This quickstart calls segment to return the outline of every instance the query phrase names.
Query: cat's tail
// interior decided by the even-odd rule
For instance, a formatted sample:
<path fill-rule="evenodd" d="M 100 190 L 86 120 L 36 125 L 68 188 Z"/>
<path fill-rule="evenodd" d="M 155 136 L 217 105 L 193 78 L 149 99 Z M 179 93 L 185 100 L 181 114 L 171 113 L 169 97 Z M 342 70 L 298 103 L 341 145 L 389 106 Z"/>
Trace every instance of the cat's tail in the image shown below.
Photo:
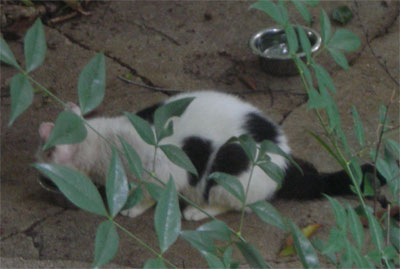
<path fill-rule="evenodd" d="M 302 173 L 294 166 L 292 164 L 287 168 L 285 178 L 280 189 L 277 191 L 277 198 L 292 199 L 313 199 L 321 197 L 322 194 L 333 195 L 340 195 L 353 194 L 351 189 L 352 181 L 345 171 L 341 171 L 330 173 L 319 173 L 313 165 L 301 160 L 295 159 L 304 172 Z M 373 173 L 374 167 L 369 164 L 365 164 L 360 167 L 364 175 L 367 173 Z M 385 184 L 385 180 L 378 173 L 378 178 L 381 185 Z M 363 182 L 360 187 L 363 187 Z"/>

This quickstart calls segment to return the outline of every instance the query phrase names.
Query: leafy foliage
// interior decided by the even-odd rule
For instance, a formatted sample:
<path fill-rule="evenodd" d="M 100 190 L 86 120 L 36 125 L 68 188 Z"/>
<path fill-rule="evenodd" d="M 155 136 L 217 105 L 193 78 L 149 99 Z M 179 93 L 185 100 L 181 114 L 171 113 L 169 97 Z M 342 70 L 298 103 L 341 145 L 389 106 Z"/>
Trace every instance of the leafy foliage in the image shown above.
<path fill-rule="evenodd" d="M 168 183 L 162 193 L 157 205 L 155 213 L 155 227 L 158 238 L 161 251 L 163 253 L 175 242 L 178 237 L 180 233 L 181 225 L 181 215 L 179 207 L 178 198 L 174 182 L 171 177 Z"/>
<path fill-rule="evenodd" d="M 84 68 L 81 73 L 78 82 L 78 90 L 79 102 L 82 114 L 84 115 L 96 108 L 102 101 L 104 97 L 105 87 L 105 66 L 104 55 L 100 52 L 96 57 L 91 60 Z"/>
<path fill-rule="evenodd" d="M 101 197 L 97 189 L 89 178 L 77 171 L 68 167 L 55 164 L 45 164 L 37 163 L 32 165 L 43 174 L 53 181 L 64 195 L 73 203 L 77 206 L 89 212 L 102 216 L 108 216 L 108 215 Z"/>
<path fill-rule="evenodd" d="M 11 87 L 10 91 L 11 97 L 11 113 L 8 126 L 11 126 L 17 117 L 21 114 L 32 104 L 33 98 L 33 88 L 31 84 L 26 76 L 22 74 L 17 74 L 12 78 L 11 83 Z"/>
<path fill-rule="evenodd" d="M 61 112 L 55 122 L 55 125 L 46 143 L 43 147 L 43 151 L 53 146 L 63 144 L 73 144 L 81 142 L 85 139 L 87 135 L 87 131 L 82 119 L 74 113 L 69 111 Z"/>

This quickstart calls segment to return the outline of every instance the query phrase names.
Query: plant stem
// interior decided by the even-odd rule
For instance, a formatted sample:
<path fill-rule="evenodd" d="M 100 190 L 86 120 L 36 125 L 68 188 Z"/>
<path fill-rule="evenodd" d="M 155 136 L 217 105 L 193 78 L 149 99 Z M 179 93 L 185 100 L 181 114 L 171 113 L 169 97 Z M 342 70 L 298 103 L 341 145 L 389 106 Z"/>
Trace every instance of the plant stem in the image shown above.
<path fill-rule="evenodd" d="M 239 235 L 241 235 L 241 233 L 243 225 L 245 209 L 246 205 L 248 192 L 249 190 L 250 184 L 252 177 L 255 166 L 253 162 L 252 163 L 252 164 L 248 181 L 246 189 L 245 197 L 245 201 L 243 202 L 241 210 L 241 214 L 239 230 Z"/>
<path fill-rule="evenodd" d="M 349 164 L 337 144 L 334 138 L 331 133 L 331 132 L 328 131 L 327 126 L 324 122 L 321 115 L 317 109 L 314 109 L 314 112 L 319 120 L 321 125 L 328 136 L 329 140 L 333 146 L 336 152 L 337 159 L 339 163 L 344 169 L 349 176 L 352 182 L 352 183 L 356 190 L 356 193 L 364 211 L 368 210 L 367 209 L 365 202 L 362 195 L 361 191 L 349 166 Z M 295 62 L 300 74 L 303 85 L 306 89 L 308 93 L 309 89 L 307 83 L 305 79 L 304 74 L 299 66 L 296 61 L 293 62 Z"/>
<path fill-rule="evenodd" d="M 110 219 L 115 225 L 129 236 L 135 240 L 141 245 L 147 249 L 158 257 L 162 259 L 169 265 L 174 268 L 178 268 L 175 265 L 168 260 L 163 257 L 161 253 L 159 253 L 148 245 L 143 241 L 128 230 L 116 222 L 112 219 Z"/>
<path fill-rule="evenodd" d="M 50 96 L 64 107 L 66 107 L 66 103 L 64 102 L 55 95 L 49 90 L 42 85 L 34 79 L 26 72 L 24 70 L 20 69 L 21 72 L 32 82 L 37 85 L 40 89 L 41 90 Z"/>
<path fill-rule="evenodd" d="M 156 169 L 156 159 L 157 153 L 158 145 L 159 144 L 155 145 L 154 154 L 152 165 L 152 170 L 155 175 Z"/>

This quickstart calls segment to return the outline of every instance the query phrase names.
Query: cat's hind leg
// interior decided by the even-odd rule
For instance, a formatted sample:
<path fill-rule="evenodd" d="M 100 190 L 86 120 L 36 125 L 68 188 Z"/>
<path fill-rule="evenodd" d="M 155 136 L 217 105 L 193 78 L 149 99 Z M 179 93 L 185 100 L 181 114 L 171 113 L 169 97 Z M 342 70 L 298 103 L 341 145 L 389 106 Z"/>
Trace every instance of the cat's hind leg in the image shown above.
<path fill-rule="evenodd" d="M 155 200 L 151 199 L 146 199 L 148 200 L 144 200 L 138 204 L 131 208 L 126 210 L 122 210 L 121 213 L 122 215 L 131 217 L 132 218 L 136 217 L 142 214 L 147 210 L 152 207 L 155 203 Z"/>

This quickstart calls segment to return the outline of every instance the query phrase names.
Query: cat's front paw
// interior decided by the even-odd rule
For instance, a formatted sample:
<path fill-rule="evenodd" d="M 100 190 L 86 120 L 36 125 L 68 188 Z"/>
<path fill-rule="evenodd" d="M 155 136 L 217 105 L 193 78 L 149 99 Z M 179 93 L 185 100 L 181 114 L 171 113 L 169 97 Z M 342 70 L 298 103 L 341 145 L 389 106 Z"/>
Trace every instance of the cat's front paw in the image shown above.
<path fill-rule="evenodd" d="M 138 216 L 142 214 L 145 210 L 141 209 L 143 208 L 134 207 L 126 210 L 122 210 L 120 213 L 125 216 L 127 216 L 133 218 Z"/>
<path fill-rule="evenodd" d="M 153 200 L 147 200 L 143 201 L 139 204 L 131 208 L 126 210 L 122 210 L 120 213 L 125 216 L 131 217 L 132 218 L 136 217 L 140 215 L 150 208 L 155 204 L 155 201 Z"/>
<path fill-rule="evenodd" d="M 191 206 L 187 206 L 183 213 L 184 218 L 187 220 L 198 221 L 209 217 L 209 215 L 212 216 L 216 216 L 226 212 L 230 209 L 222 206 L 215 205 L 213 206 L 205 206 L 201 207 L 202 210 L 208 214 L 206 214 L 196 208 Z"/>
<path fill-rule="evenodd" d="M 191 206 L 189 206 L 184 210 L 183 215 L 186 220 L 193 221 L 198 221 L 207 218 L 208 216 L 197 209 Z"/>

